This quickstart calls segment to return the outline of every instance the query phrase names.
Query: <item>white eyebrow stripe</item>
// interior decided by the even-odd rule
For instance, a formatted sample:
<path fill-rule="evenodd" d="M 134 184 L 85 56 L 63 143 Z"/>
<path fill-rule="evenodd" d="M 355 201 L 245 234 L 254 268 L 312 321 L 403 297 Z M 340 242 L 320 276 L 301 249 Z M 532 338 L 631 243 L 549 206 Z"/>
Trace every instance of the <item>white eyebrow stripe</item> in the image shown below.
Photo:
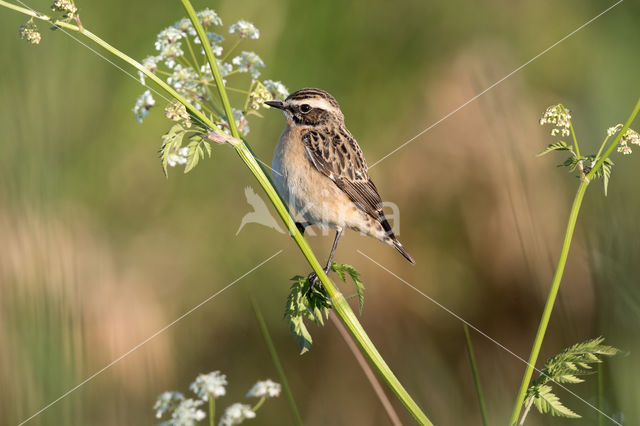
<path fill-rule="evenodd" d="M 330 104 L 327 100 L 320 98 L 312 98 L 308 99 L 300 99 L 290 100 L 290 103 L 296 105 L 308 104 L 313 108 L 319 108 L 325 110 L 333 110 L 336 108 Z"/>

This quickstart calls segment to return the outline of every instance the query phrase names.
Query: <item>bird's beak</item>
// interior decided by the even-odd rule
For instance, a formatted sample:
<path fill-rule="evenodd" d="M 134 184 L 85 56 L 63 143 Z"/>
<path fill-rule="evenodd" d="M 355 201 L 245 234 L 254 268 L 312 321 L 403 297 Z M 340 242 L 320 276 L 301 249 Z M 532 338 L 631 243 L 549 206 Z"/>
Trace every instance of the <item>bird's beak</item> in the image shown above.
<path fill-rule="evenodd" d="M 283 110 L 284 109 L 284 105 L 282 101 L 267 101 L 263 103 L 271 107 Z"/>

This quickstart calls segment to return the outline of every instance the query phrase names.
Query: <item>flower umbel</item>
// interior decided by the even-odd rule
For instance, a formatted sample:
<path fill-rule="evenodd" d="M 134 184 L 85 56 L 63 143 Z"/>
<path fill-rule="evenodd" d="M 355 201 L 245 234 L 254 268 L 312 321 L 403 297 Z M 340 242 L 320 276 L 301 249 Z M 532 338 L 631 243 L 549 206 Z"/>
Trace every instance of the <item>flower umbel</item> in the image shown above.
<path fill-rule="evenodd" d="M 234 24 L 229 27 L 229 33 L 234 34 L 236 33 L 242 38 L 258 39 L 260 35 L 259 30 L 251 23 L 244 20 L 241 20 Z"/>
<path fill-rule="evenodd" d="M 176 426 L 192 426 L 206 417 L 206 413 L 198 407 L 204 404 L 204 402 L 200 400 L 195 400 L 190 398 L 182 401 L 175 409 L 172 414 L 172 418 L 168 422 L 169 425 Z"/>
<path fill-rule="evenodd" d="M 260 69 L 265 67 L 265 65 L 261 58 L 256 54 L 252 52 L 243 51 L 240 55 L 233 58 L 232 64 L 236 65 L 238 71 L 242 73 L 250 73 L 254 79 L 259 77 L 261 73 Z"/>
<path fill-rule="evenodd" d="M 41 34 L 38 29 L 33 20 L 32 17 L 28 22 L 24 24 L 19 27 L 19 35 L 21 39 L 25 39 L 28 43 L 33 44 L 39 44 L 41 40 Z"/>
<path fill-rule="evenodd" d="M 275 397 L 279 396 L 281 389 L 281 385 L 269 379 L 257 382 L 249 391 L 246 396 L 249 397 L 255 397 L 260 398 L 264 397 L 268 398 Z"/>
<path fill-rule="evenodd" d="M 207 401 L 211 395 L 215 398 L 226 395 L 226 391 L 225 387 L 227 384 L 226 376 L 218 371 L 199 375 L 194 382 L 192 382 L 189 388 L 201 398 L 205 401 Z"/>
<path fill-rule="evenodd" d="M 152 96 L 150 91 L 146 90 L 137 100 L 133 109 L 136 118 L 141 124 L 143 118 L 147 116 L 151 107 L 155 105 L 155 101 Z"/>
<path fill-rule="evenodd" d="M 68 0 L 55 0 L 51 8 L 53 11 L 62 13 L 63 19 L 70 19 L 74 18 L 77 12 L 77 8 L 72 1 Z"/>
<path fill-rule="evenodd" d="M 565 108 L 560 104 L 548 107 L 544 114 L 542 116 L 539 121 L 540 125 L 548 124 L 552 124 L 555 126 L 551 131 L 551 135 L 554 136 L 560 135 L 563 137 L 569 136 L 571 124 L 571 116 L 569 110 Z"/>
<path fill-rule="evenodd" d="M 629 144 L 640 145 L 640 135 L 635 131 L 631 129 L 627 129 L 627 130 L 624 134 L 620 139 L 619 144 L 620 145 L 617 149 L 617 151 L 622 153 L 625 155 L 631 154 L 632 150 Z M 620 123 L 618 126 L 622 126 Z"/>
<path fill-rule="evenodd" d="M 156 412 L 156 417 L 161 418 L 165 412 L 175 410 L 179 403 L 185 399 L 182 393 L 176 392 L 165 392 L 159 396 L 153 408 Z"/>
<path fill-rule="evenodd" d="M 246 419 L 255 418 L 256 414 L 248 404 L 235 403 L 227 408 L 226 409 L 221 419 L 220 418 L 219 426 L 229 426 L 242 423 Z"/>
<path fill-rule="evenodd" d="M 165 114 L 170 120 L 180 122 L 180 131 L 171 131 L 164 136 L 160 152 L 163 169 L 166 173 L 167 167 L 185 164 L 185 172 L 192 170 L 204 154 L 211 155 L 210 142 L 221 143 L 243 143 L 238 139 L 232 137 L 222 106 L 216 95 L 218 88 L 204 49 L 190 19 L 183 18 L 158 33 L 154 45 L 157 54 L 146 57 L 141 64 L 152 73 L 160 75 L 180 96 L 180 105 L 172 101 L 165 109 Z M 259 31 L 251 22 L 240 20 L 228 28 L 229 38 L 234 38 L 227 47 L 224 35 L 211 31 L 223 25 L 222 19 L 212 9 L 206 9 L 195 14 L 205 29 L 207 39 L 215 56 L 218 70 L 223 79 L 222 83 L 235 93 L 231 100 L 238 100 L 238 104 L 232 110 L 237 127 L 243 137 L 249 133 L 248 115 L 257 111 L 265 100 L 284 99 L 289 93 L 279 81 L 267 80 L 263 83 L 258 79 L 266 65 L 255 52 L 243 51 L 233 57 L 232 52 L 238 45 L 259 37 Z M 133 110 L 136 118 L 141 123 L 156 103 L 148 89 L 137 100 Z M 206 126 L 198 118 L 191 122 L 199 114 L 187 115 L 186 105 L 191 105 L 204 114 L 215 124 Z M 146 85 L 145 73 L 139 72 L 141 84 Z M 245 87 L 228 87 L 239 82 Z M 188 150 L 181 149 L 184 142 L 189 146 Z M 243 95 L 243 100 L 237 99 Z"/>

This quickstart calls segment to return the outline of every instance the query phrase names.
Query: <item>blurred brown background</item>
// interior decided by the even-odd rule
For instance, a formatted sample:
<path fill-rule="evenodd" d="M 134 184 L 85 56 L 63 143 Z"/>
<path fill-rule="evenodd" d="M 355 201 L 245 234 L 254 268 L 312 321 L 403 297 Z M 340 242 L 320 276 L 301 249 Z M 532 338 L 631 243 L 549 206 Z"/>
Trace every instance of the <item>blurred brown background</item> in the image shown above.
<path fill-rule="evenodd" d="M 294 243 L 287 236 L 251 223 L 236 236 L 241 217 L 251 210 L 243 194 L 247 185 L 262 193 L 230 147 L 215 147 L 214 156 L 186 175 L 175 169 L 165 181 L 156 153 L 168 124 L 158 107 L 140 126 L 130 112 L 141 86 L 61 32 L 44 31 L 42 44 L 33 48 L 16 37 L 22 15 L 1 8 L 0 122 L 0 424 L 17 424 L 282 248 L 284 252 L 29 422 L 33 425 L 76 424 L 154 424 L 153 404 L 157 395 L 170 388 L 184 392 L 197 374 L 221 369 L 229 378 L 228 396 L 218 402 L 222 407 L 241 399 L 257 378 L 277 378 L 249 303 L 249 293 L 259 300 L 304 420 L 307 425 L 384 425 L 389 423 L 366 379 L 333 326 L 312 327 L 313 350 L 301 357 L 282 317 L 289 277 L 309 271 Z M 638 48 L 640 5 L 628 0 L 370 170 L 383 198 L 401 206 L 400 238 L 418 262 L 413 268 L 392 249 L 352 232 L 343 239 L 336 258 L 361 270 L 367 289 L 362 322 L 390 366 L 436 425 L 480 424 L 480 419 L 460 321 L 357 253 L 358 248 L 519 355 L 527 359 L 554 269 L 577 179 L 556 166 L 565 158 L 551 155 L 538 160 L 534 155 L 554 140 L 536 122 L 546 106 L 561 102 L 571 108 L 583 152 L 595 151 L 609 126 L 625 120 L 640 93 Z M 328 89 L 341 103 L 348 125 L 372 164 L 612 4 L 597 1 L 541 2 L 488 1 L 320 2 L 194 1 L 195 7 L 218 10 L 226 27 L 241 18 L 254 22 L 262 32 L 261 40 L 246 43 L 266 61 L 265 77 L 283 81 L 290 90 L 311 86 Z M 628 424 L 639 424 L 640 228 L 638 224 L 640 152 L 624 158 L 618 154 L 607 198 L 599 180 L 587 192 L 560 294 L 539 362 L 573 343 L 601 335 L 628 354 L 608 360 L 604 368 L 605 412 Z M 137 59 L 152 53 L 155 34 L 184 15 L 179 2 L 79 2 L 84 26 Z M 525 365 L 484 337 L 472 333 L 491 424 L 507 424 Z M 257 155 L 268 163 L 284 122 L 279 114 L 265 110 L 265 119 L 253 119 L 248 139 Z M 562 402 L 585 417 L 574 422 L 530 413 L 528 425 L 596 424 L 596 411 L 559 389 Z M 265 404 L 252 424 L 291 424 L 283 397 Z M 596 403 L 596 377 L 570 388 L 591 403 Z M 333 237 L 310 238 L 318 257 L 325 259 Z M 28 5 L 46 12 L 51 2 L 32 0 Z M 392 396 L 403 423 L 412 421 Z"/>

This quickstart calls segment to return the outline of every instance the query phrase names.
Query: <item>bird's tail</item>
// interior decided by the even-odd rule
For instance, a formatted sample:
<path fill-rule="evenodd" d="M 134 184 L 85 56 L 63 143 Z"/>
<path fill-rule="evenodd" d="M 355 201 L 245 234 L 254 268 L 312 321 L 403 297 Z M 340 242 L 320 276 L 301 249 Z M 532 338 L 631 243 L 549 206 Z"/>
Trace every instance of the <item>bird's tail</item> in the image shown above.
<path fill-rule="evenodd" d="M 386 234 L 383 240 L 397 249 L 411 264 L 415 264 L 415 260 L 413 258 L 395 236 L 393 232 L 391 227 L 381 211 L 379 211 L 379 220 Z"/>
<path fill-rule="evenodd" d="M 397 239 L 398 238 L 393 238 L 392 243 L 395 248 L 412 264 L 415 264 L 415 260 L 412 257 L 403 246 Z"/>

